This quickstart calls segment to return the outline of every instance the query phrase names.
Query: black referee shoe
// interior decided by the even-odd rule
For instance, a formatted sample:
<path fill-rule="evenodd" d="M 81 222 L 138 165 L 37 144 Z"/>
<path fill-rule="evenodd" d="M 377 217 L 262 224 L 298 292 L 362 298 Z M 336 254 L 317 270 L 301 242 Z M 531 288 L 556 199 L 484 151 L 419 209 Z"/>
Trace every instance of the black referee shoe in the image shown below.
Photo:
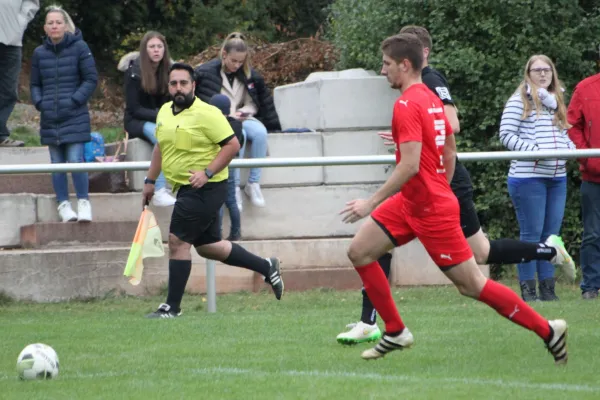
<path fill-rule="evenodd" d="M 182 313 L 181 309 L 177 312 L 172 309 L 168 304 L 163 303 L 159 307 L 155 312 L 146 315 L 146 318 L 154 319 L 159 318 L 174 318 L 180 316 Z"/>
<path fill-rule="evenodd" d="M 272 257 L 267 260 L 271 266 L 268 274 L 265 278 L 265 282 L 269 283 L 272 287 L 277 300 L 280 300 L 283 294 L 284 290 L 284 283 L 281 274 L 280 267 L 280 263 L 279 259 L 275 257 Z"/>

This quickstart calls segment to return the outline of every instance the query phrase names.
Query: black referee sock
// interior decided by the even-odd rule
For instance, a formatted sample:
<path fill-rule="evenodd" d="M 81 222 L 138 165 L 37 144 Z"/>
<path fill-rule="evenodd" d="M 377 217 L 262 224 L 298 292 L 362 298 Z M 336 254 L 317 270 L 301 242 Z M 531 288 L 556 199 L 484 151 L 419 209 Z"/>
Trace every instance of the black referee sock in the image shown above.
<path fill-rule="evenodd" d="M 364 288 L 363 287 L 362 292 L 363 297 L 362 308 L 361 321 L 366 324 L 372 325 L 376 323 L 376 311 L 369 298 Z M 392 256 L 390 253 L 386 253 L 386 254 L 380 257 L 378 261 L 386 276 L 389 280 L 389 278 L 391 267 L 391 262 Z"/>
<path fill-rule="evenodd" d="M 544 260 L 551 261 L 556 255 L 556 249 L 548 246 L 542 243 L 533 243 L 525 242 L 513 239 L 500 239 L 490 241 L 490 250 L 487 262 L 489 264 L 514 264 L 536 260 Z"/>
<path fill-rule="evenodd" d="M 230 254 L 223 262 L 229 265 L 245 268 L 260 273 L 267 278 L 271 265 L 266 259 L 255 255 L 249 252 L 238 244 L 232 242 L 232 248 Z"/>
<path fill-rule="evenodd" d="M 188 280 L 191 272 L 191 260 L 181 260 L 169 259 L 169 269 L 168 292 L 166 303 L 172 308 L 174 312 L 179 312 L 182 299 L 185 289 Z"/>

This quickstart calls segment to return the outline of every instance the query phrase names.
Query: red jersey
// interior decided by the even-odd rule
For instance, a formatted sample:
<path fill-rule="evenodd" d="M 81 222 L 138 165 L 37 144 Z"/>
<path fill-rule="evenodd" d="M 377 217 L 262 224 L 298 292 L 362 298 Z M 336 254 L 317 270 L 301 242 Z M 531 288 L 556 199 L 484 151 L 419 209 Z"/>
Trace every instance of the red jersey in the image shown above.
<path fill-rule="evenodd" d="M 410 86 L 395 103 L 393 112 L 392 129 L 393 139 L 396 144 L 396 162 L 400 163 L 401 155 L 399 149 L 400 144 L 413 141 L 422 143 L 419 172 L 414 176 L 402 187 L 401 192 L 405 200 L 406 211 L 411 214 L 418 214 L 431 211 L 432 206 L 441 202 L 457 201 L 447 180 L 446 173 L 443 163 L 443 153 L 446 135 L 452 135 L 452 129 L 444 113 L 443 104 L 439 98 L 428 89 L 426 85 L 421 83 Z"/>

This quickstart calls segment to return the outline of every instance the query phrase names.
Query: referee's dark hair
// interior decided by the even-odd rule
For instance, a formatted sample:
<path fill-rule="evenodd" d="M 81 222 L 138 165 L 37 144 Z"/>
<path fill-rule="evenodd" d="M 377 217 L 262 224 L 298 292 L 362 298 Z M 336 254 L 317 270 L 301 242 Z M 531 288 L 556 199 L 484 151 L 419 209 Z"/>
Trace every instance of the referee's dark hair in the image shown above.
<path fill-rule="evenodd" d="M 194 80 L 195 82 L 195 74 L 193 69 L 189 64 L 176 62 L 177 63 L 172 64 L 169 70 L 169 75 L 172 71 L 177 70 L 186 70 L 190 75 L 192 83 Z"/>

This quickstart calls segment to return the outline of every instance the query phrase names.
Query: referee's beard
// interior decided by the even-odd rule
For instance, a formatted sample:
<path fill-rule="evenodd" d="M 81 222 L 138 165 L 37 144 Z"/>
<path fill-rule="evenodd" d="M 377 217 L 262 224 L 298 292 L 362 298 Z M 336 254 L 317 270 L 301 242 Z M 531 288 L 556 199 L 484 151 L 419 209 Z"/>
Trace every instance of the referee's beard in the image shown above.
<path fill-rule="evenodd" d="M 191 92 L 187 94 L 185 94 L 181 92 L 177 92 L 173 97 L 173 101 L 176 107 L 183 109 L 190 107 L 194 101 L 195 96 L 193 92 Z"/>

